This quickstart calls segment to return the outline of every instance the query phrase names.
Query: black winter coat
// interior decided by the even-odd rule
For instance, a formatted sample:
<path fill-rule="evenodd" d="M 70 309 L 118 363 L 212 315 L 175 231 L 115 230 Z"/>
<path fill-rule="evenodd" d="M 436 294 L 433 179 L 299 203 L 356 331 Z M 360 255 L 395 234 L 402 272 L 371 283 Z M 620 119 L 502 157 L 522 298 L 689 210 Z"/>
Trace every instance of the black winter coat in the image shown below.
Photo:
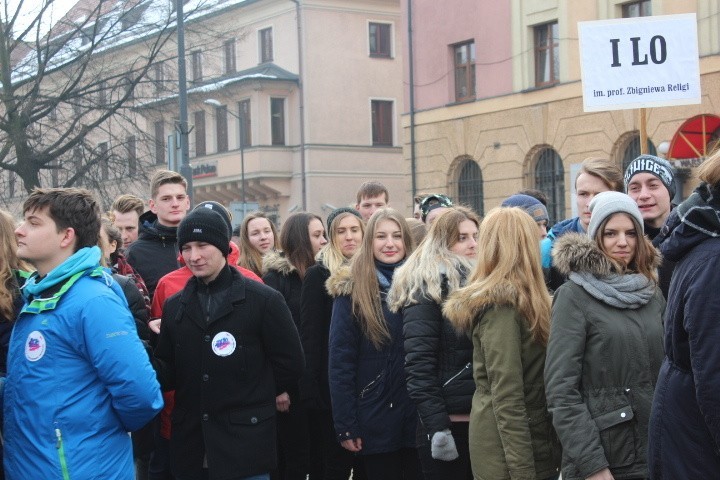
<path fill-rule="evenodd" d="M 137 287 L 134 280 L 126 276 L 115 273 L 112 274 L 113 278 L 119 285 L 124 293 L 130 310 L 135 320 L 138 335 L 140 339 L 149 342 L 152 333 L 148 326 L 149 314 L 143 296 Z"/>
<path fill-rule="evenodd" d="M 168 299 L 164 307 L 161 332 L 155 356 L 164 363 L 160 380 L 165 390 L 175 390 L 175 408 L 172 415 L 172 435 L 170 441 L 170 462 L 174 473 L 193 478 L 200 478 L 203 459 L 206 454 L 210 480 L 231 480 L 268 472 L 276 468 L 276 414 L 275 397 L 298 379 L 304 368 L 304 360 L 299 337 L 287 306 L 278 292 L 262 284 L 246 279 L 236 270 L 226 265 L 217 279 L 207 286 L 192 277 L 183 290 Z M 204 305 L 208 305 L 211 314 L 206 317 Z"/>
<path fill-rule="evenodd" d="M 650 478 L 659 480 L 719 478 L 720 472 L 720 347 L 720 297 L 716 289 L 720 282 L 720 219 L 720 189 L 712 189 L 711 209 L 700 198 L 707 200 L 710 191 L 701 185 L 687 201 L 696 210 L 688 212 L 684 205 L 677 207 L 686 213 L 686 220 L 704 228 L 703 233 L 672 215 L 665 227 L 675 228 L 660 248 L 665 257 L 677 262 L 669 291 L 668 304 L 664 321 L 664 341 L 665 357 L 661 367 L 654 396 L 649 434 L 649 454 Z M 712 238 L 706 231 L 717 235 Z"/>
<path fill-rule="evenodd" d="M 328 293 L 325 287 L 325 283 L 330 276 L 330 272 L 321 262 L 307 269 L 301 291 L 300 314 L 300 333 L 306 360 L 306 372 L 301 393 L 302 399 L 308 407 L 323 410 L 330 411 L 330 397 L 328 377 L 328 352 L 330 324 L 332 315 L 333 299 Z"/>
<path fill-rule="evenodd" d="M 450 428 L 449 414 L 469 414 L 475 387 L 472 375 L 472 363 L 473 345 L 468 335 L 456 333 L 450 322 L 442 315 L 442 305 L 430 299 L 423 297 L 415 304 L 402 309 L 405 356 L 405 368 L 409 395 L 415 401 L 420 419 L 428 435 L 432 436 L 435 432 Z"/>
<path fill-rule="evenodd" d="M 126 260 L 138 273 L 144 281 L 152 298 L 157 284 L 161 277 L 181 267 L 178 262 L 177 227 L 164 227 L 159 223 L 155 214 L 148 210 L 140 218 L 139 238 L 134 242 L 125 253 Z"/>

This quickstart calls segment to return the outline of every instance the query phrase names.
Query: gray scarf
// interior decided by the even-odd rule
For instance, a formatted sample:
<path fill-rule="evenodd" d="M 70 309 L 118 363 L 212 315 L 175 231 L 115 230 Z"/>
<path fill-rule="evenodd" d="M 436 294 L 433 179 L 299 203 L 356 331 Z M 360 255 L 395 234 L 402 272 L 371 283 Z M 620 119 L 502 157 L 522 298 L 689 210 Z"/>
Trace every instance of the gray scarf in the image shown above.
<path fill-rule="evenodd" d="M 572 272 L 569 276 L 570 280 L 581 286 L 585 291 L 595 298 L 613 307 L 625 309 L 637 309 L 647 304 L 654 295 L 656 288 L 655 284 L 642 274 L 626 274 L 622 275 L 614 274 L 602 278 L 598 278 L 587 272 Z"/>

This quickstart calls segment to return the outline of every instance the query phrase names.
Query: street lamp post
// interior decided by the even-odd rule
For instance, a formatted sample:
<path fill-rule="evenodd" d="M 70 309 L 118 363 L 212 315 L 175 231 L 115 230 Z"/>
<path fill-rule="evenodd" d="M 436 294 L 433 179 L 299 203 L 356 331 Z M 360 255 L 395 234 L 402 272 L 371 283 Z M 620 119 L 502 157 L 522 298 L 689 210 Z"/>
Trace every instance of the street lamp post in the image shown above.
<path fill-rule="evenodd" d="M 244 120 L 243 115 L 237 115 L 228 109 L 227 112 L 238 120 L 239 130 L 239 142 L 241 166 L 241 177 L 242 191 L 241 196 L 243 207 L 242 205 L 243 221 L 245 218 L 247 213 L 246 211 L 247 207 L 246 196 L 245 170 L 244 153 L 244 136 L 245 138 Z M 213 106 L 217 108 L 223 106 L 222 103 L 213 98 L 204 100 L 204 103 Z"/>

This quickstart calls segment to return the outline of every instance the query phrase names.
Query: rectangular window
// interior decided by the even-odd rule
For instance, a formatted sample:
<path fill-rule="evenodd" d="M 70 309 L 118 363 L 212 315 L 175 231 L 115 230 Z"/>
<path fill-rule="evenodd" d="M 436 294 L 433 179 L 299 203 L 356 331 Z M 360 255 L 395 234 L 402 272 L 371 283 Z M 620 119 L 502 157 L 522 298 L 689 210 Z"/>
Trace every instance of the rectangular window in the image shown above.
<path fill-rule="evenodd" d="M 393 105 L 393 101 L 374 100 L 371 102 L 372 130 L 372 141 L 373 145 L 386 146 L 391 146 L 393 141 L 393 120 L 392 115 Z"/>
<path fill-rule="evenodd" d="M 194 120 L 195 148 L 195 156 L 198 157 L 206 155 L 206 137 L 205 114 L 206 113 L 202 110 L 193 113 Z"/>
<path fill-rule="evenodd" d="M 152 80 L 155 93 L 159 93 L 165 90 L 164 67 L 163 62 L 157 62 L 152 67 Z"/>
<path fill-rule="evenodd" d="M 550 85 L 559 82 L 559 47 L 558 24 L 557 22 L 546 24 L 534 27 L 535 48 L 535 86 L 541 86 Z"/>
<path fill-rule="evenodd" d="M 271 141 L 272 145 L 285 145 L 285 133 L 284 110 L 284 106 L 285 102 L 283 98 L 271 98 Z"/>
<path fill-rule="evenodd" d="M 455 82 L 455 101 L 461 101 L 475 99 L 476 94 L 475 87 L 475 46 L 474 42 L 468 42 L 454 46 L 454 60 Z"/>
<path fill-rule="evenodd" d="M 224 42 L 223 46 L 224 54 L 224 73 L 227 74 L 236 73 L 236 46 L 235 39 L 231 39 Z"/>
<path fill-rule="evenodd" d="M 369 25 L 369 46 L 370 56 L 390 58 L 391 56 L 391 24 L 375 23 L 371 22 Z"/>
<path fill-rule="evenodd" d="M 98 85 L 98 105 L 102 107 L 106 106 L 107 104 L 107 86 L 106 82 L 100 82 Z"/>
<path fill-rule="evenodd" d="M 61 166 L 61 162 L 60 159 L 56 159 L 51 162 L 52 167 L 53 167 L 51 171 L 51 177 L 52 187 L 59 187 L 59 171 Z"/>
<path fill-rule="evenodd" d="M 241 128 L 240 126 L 242 144 L 244 147 L 252 145 L 251 134 L 251 124 L 250 105 L 250 101 L 251 100 L 248 99 L 238 102 L 238 115 L 241 122 Z"/>
<path fill-rule="evenodd" d="M 627 3 L 622 5 L 622 18 L 631 18 L 638 17 L 651 16 L 652 14 L 651 0 L 644 0 Z"/>
<path fill-rule="evenodd" d="M 192 52 L 191 53 L 192 82 L 198 82 L 202 81 L 203 77 L 202 66 L 202 51 L 197 50 Z"/>
<path fill-rule="evenodd" d="M 161 120 L 154 123 L 154 136 L 155 154 L 155 158 L 156 164 L 162 164 L 166 163 L 165 152 L 165 131 L 164 124 Z"/>
<path fill-rule="evenodd" d="M 109 176 L 109 157 L 108 146 L 107 142 L 103 142 L 98 144 L 98 157 L 100 165 L 101 173 L 101 178 L 104 182 L 104 180 L 108 180 Z"/>
<path fill-rule="evenodd" d="M 228 133 L 227 110 L 227 106 L 223 105 L 224 106 L 217 107 L 215 112 L 216 118 L 216 128 L 217 152 L 219 153 L 228 151 Z"/>
<path fill-rule="evenodd" d="M 260 63 L 273 62 L 273 49 L 272 28 L 270 27 L 259 31 L 260 57 Z"/>
<path fill-rule="evenodd" d="M 14 172 L 8 171 L 8 188 L 7 190 L 8 198 L 10 198 L 14 197 L 16 181 L 16 175 Z"/>
<path fill-rule="evenodd" d="M 75 168 L 74 173 L 71 173 L 71 176 L 79 173 L 83 167 L 83 163 L 82 152 L 80 147 L 77 146 L 73 148 L 73 161 Z M 83 185 L 83 181 L 84 173 L 75 182 L 76 185 Z"/>
<path fill-rule="evenodd" d="M 128 160 L 128 172 L 130 177 L 136 176 L 137 172 L 137 156 L 136 137 L 133 135 L 131 135 L 126 138 L 126 152 Z"/>

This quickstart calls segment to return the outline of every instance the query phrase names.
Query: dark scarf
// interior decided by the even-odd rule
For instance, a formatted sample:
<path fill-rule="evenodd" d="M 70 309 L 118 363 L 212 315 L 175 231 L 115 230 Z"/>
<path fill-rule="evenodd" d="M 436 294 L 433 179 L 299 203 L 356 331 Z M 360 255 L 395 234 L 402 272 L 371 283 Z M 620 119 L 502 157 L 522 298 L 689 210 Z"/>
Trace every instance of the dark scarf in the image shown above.
<path fill-rule="evenodd" d="M 660 233 L 653 241 L 654 246 L 660 245 L 681 223 L 697 231 L 710 237 L 720 237 L 720 188 L 716 186 L 711 186 L 705 183 L 701 183 L 690 196 L 675 209 L 668 218 Z"/>

